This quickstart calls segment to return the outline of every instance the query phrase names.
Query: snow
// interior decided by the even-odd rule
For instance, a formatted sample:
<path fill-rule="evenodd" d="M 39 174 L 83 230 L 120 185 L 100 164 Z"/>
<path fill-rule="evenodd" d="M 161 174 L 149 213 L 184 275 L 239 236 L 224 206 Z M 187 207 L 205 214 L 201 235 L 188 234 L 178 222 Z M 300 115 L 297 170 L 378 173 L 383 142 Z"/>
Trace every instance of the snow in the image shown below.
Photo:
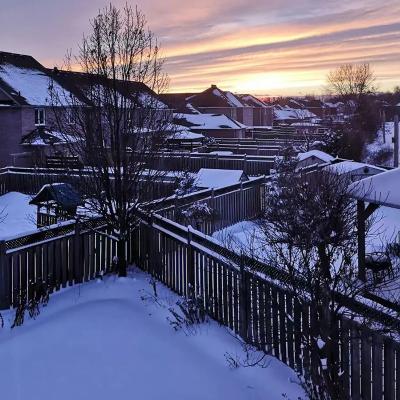
<path fill-rule="evenodd" d="M 197 174 L 196 182 L 196 186 L 201 187 L 210 188 L 214 188 L 227 186 L 235 184 L 240 183 L 243 174 L 243 170 L 231 170 L 217 169 L 213 169 L 201 168 Z"/>
<path fill-rule="evenodd" d="M 400 208 L 400 191 L 398 187 L 400 180 L 400 169 L 398 168 L 392 170 L 383 172 L 379 174 L 368 177 L 352 184 L 349 189 L 354 197 L 365 201 L 396 208 Z"/>
<path fill-rule="evenodd" d="M 34 230 L 36 229 L 36 206 L 30 205 L 29 206 L 30 196 L 16 192 L 10 192 L 0 197 L 0 222 L 0 239 L 6 238 Z"/>
<path fill-rule="evenodd" d="M 329 154 L 319 150 L 312 150 L 306 152 L 300 153 L 297 155 L 298 161 L 302 161 L 311 157 L 314 157 L 319 159 L 323 161 L 324 162 L 329 163 L 336 159 L 335 158 Z"/>
<path fill-rule="evenodd" d="M 316 118 L 317 116 L 313 113 L 306 109 L 295 109 L 288 106 L 275 106 L 274 109 L 275 119 L 278 120 L 286 120 L 295 119 L 293 120 L 312 118 Z"/>
<path fill-rule="evenodd" d="M 385 141 L 384 143 L 383 130 L 379 129 L 377 133 L 377 137 L 375 139 L 372 143 L 366 145 L 365 152 L 365 161 L 373 162 L 375 157 L 381 152 L 388 152 L 388 158 L 378 162 L 384 165 L 393 166 L 393 154 L 394 146 L 393 142 L 394 136 L 394 122 L 386 122 L 385 127 Z M 400 152 L 399 154 L 399 161 L 400 159 Z"/>
<path fill-rule="evenodd" d="M 233 152 L 231 151 L 213 151 L 208 154 L 217 155 L 233 155 Z"/>
<path fill-rule="evenodd" d="M 159 100 L 154 96 L 153 96 L 149 93 L 145 92 L 141 92 L 140 94 L 139 92 L 139 100 L 143 107 L 146 107 L 156 109 L 164 109 L 168 108 L 166 104 L 165 104 Z"/>
<path fill-rule="evenodd" d="M 51 97 L 49 89 L 50 83 L 52 83 L 54 92 L 62 103 L 69 95 L 62 87 L 55 82 L 51 82 L 50 78 L 43 72 L 39 70 L 18 67 L 10 64 L 0 65 L 0 79 L 4 80 L 17 93 L 19 92 L 22 97 L 24 97 L 29 104 L 39 106 L 51 105 Z"/>
<path fill-rule="evenodd" d="M 197 133 L 192 132 L 188 130 L 184 130 L 174 133 L 171 137 L 171 139 L 184 140 L 192 140 L 203 139 L 204 137 L 204 135 Z"/>
<path fill-rule="evenodd" d="M 180 119 L 184 119 L 191 125 L 192 129 L 199 129 L 203 128 L 207 130 L 222 129 L 241 129 L 246 128 L 246 126 L 222 114 L 174 114 L 175 118 Z"/>
<path fill-rule="evenodd" d="M 292 400 L 304 395 L 294 372 L 277 360 L 268 356 L 269 367 L 265 368 L 247 368 L 229 369 L 225 357 L 225 353 L 237 355 L 243 359 L 244 355 L 238 341 L 230 335 L 226 329 L 213 322 L 201 325 L 194 335 L 186 335 L 181 331 L 174 331 L 166 319 L 170 314 L 166 308 L 176 304 L 178 297 L 161 285 L 157 285 L 160 303 L 166 307 L 161 307 L 148 299 L 152 289 L 148 282 L 149 276 L 135 269 L 125 278 L 106 277 L 100 281 L 87 283 L 67 289 L 52 296 L 48 305 L 34 321 L 28 318 L 24 325 L 13 330 L 9 329 L 11 313 L 5 314 L 6 328 L 0 331 L 0 384 L 2 398 L 9 400 L 86 400 L 177 399 L 206 400 L 228 399 L 232 400 L 259 399 L 281 399 L 284 392 Z"/>
<path fill-rule="evenodd" d="M 242 108 L 243 106 L 243 105 L 237 98 L 234 94 L 228 91 L 224 93 L 229 101 L 233 106 Z"/>
<path fill-rule="evenodd" d="M 400 229 L 400 209 L 382 206 L 374 212 L 372 216 L 374 223 L 368 236 L 366 242 L 367 253 L 377 251 L 384 251 L 387 243 L 399 242 L 400 236 L 399 237 Z"/>
<path fill-rule="evenodd" d="M 239 254 L 242 252 L 262 261 L 266 261 L 266 250 L 265 237 L 259 224 L 255 221 L 242 221 L 240 222 L 213 233 L 213 238 L 217 239 L 222 244 L 231 250 Z"/>

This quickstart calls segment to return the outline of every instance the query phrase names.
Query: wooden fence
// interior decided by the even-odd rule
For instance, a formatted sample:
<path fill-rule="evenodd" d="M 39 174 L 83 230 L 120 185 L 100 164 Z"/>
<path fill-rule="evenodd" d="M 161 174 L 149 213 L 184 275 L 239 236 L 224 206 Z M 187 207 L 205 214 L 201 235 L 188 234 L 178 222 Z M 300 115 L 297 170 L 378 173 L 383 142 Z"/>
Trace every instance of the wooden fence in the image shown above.
<path fill-rule="evenodd" d="M 61 183 L 68 183 L 77 188 L 81 188 L 84 186 L 83 182 L 88 179 L 92 179 L 93 175 L 89 172 L 85 173 L 81 171 L 70 169 L 54 168 L 50 169 L 46 168 L 29 168 L 9 167 L 0 169 L 0 195 L 14 191 L 32 195 L 37 193 L 45 184 Z M 147 189 L 142 192 L 146 197 L 142 201 L 147 201 L 155 198 L 159 198 L 171 195 L 176 187 L 176 181 L 161 174 L 159 178 L 152 180 L 149 184 L 148 180 L 144 181 Z M 151 185 L 150 190 L 148 187 Z"/>
<path fill-rule="evenodd" d="M 272 271 L 270 267 L 257 263 L 264 274 L 251 272 L 245 268 L 246 260 L 240 262 L 238 257 L 200 233 L 188 229 L 159 216 L 151 216 L 134 235 L 134 261 L 142 268 L 153 275 L 171 289 L 182 296 L 188 296 L 193 287 L 211 317 L 229 328 L 245 340 L 260 349 L 274 356 L 301 373 L 306 373 L 315 361 L 309 351 L 309 347 L 304 345 L 304 339 L 309 343 L 313 321 L 310 317 L 310 307 L 302 305 L 291 293 L 269 279 L 285 279 L 281 271 Z M 400 344 L 353 321 L 343 318 L 337 321 L 336 331 L 335 352 L 339 354 L 341 374 L 340 383 L 350 399 L 400 399 Z M 362 303 L 353 302 L 346 305 L 364 313 L 375 313 Z"/>
<path fill-rule="evenodd" d="M 202 168 L 228 169 L 235 170 L 243 170 L 246 174 L 250 176 L 269 175 L 270 169 L 274 167 L 275 156 L 235 155 L 215 155 L 207 153 L 164 152 L 158 152 L 148 163 L 149 168 L 171 171 L 185 171 L 197 172 Z"/>
<path fill-rule="evenodd" d="M 188 296 L 193 289 L 201 300 L 209 315 L 258 348 L 276 357 L 286 364 L 302 373 L 306 373 L 314 361 L 304 343 L 304 338 L 309 341 L 312 327 L 309 307 L 301 305 L 295 297 L 279 283 L 288 278 L 284 272 L 229 250 L 205 234 L 179 224 L 160 215 L 138 212 L 142 223 L 131 235 L 125 246 L 125 255 L 129 263 L 134 263 L 153 275 L 171 289 L 182 296 Z M 100 274 L 111 270 L 117 249 L 108 229 L 100 220 L 94 220 L 77 228 L 73 222 L 68 222 L 24 236 L 13 238 L 0 242 L 0 308 L 4 309 L 17 304 L 20 294 L 25 290 L 28 300 L 35 295 L 35 283 L 45 281 L 52 291 L 92 279 Z M 348 319 L 342 319 L 337 322 L 335 350 L 340 356 L 341 370 L 340 383 L 352 399 L 400 399 L 400 344 Z M 400 328 L 400 321 L 372 309 L 363 303 L 349 300 L 338 294 L 337 299 L 356 313 L 364 315 L 374 320 Z"/>
<path fill-rule="evenodd" d="M 266 177 L 258 177 L 245 182 L 215 189 L 209 189 L 196 192 L 183 196 L 173 196 L 161 200 L 157 200 L 147 204 L 146 209 L 156 210 L 158 214 L 171 220 L 186 225 L 191 225 L 205 234 L 210 235 L 216 231 L 232 225 L 242 221 L 254 219 L 260 217 L 264 209 L 265 187 Z M 196 203 L 206 204 L 213 212 L 212 218 L 198 221 L 187 219 L 182 213 Z"/>

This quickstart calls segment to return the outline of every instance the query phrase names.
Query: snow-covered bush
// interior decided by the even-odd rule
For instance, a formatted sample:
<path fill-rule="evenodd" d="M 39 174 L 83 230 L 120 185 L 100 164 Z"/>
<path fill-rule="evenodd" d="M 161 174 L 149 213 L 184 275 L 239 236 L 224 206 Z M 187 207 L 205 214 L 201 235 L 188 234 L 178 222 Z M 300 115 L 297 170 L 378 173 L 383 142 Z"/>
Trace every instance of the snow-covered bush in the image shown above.
<path fill-rule="evenodd" d="M 197 190 L 196 183 L 196 176 L 188 171 L 184 171 L 177 179 L 177 187 L 174 193 L 178 196 L 183 196 L 194 192 Z"/>
<path fill-rule="evenodd" d="M 197 201 L 199 202 L 195 202 L 180 212 L 181 216 L 186 224 L 194 226 L 196 229 L 200 229 L 202 223 L 212 221 L 215 216 L 215 212 L 206 202 L 202 201 Z"/>

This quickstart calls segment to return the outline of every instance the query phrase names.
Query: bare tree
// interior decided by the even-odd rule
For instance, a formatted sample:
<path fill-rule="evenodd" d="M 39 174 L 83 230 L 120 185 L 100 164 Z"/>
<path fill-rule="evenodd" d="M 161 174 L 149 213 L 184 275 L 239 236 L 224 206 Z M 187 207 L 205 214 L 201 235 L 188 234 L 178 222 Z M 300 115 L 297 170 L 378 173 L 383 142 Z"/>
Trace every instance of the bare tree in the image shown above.
<path fill-rule="evenodd" d="M 141 201 L 150 199 L 162 172 L 148 168 L 148 161 L 152 159 L 157 149 L 165 143 L 171 120 L 170 112 L 158 99 L 155 93 L 165 89 L 168 80 L 162 69 L 164 60 L 160 55 L 160 48 L 153 32 L 148 29 L 145 17 L 139 10 L 126 5 L 121 10 L 110 4 L 91 21 L 89 34 L 84 36 L 77 55 L 67 54 L 65 70 L 54 70 L 53 78 L 68 90 L 60 92 L 57 84 L 52 92 L 55 127 L 61 132 L 71 155 L 78 156 L 85 167 L 80 173 L 81 190 L 85 196 L 85 206 L 89 214 L 103 217 L 113 232 L 111 236 L 117 241 L 119 274 L 124 276 L 126 272 L 126 241 L 129 234 L 139 223 L 135 213 Z M 77 65 L 81 73 L 72 72 L 72 65 Z"/>
<path fill-rule="evenodd" d="M 262 234 L 257 237 L 264 245 L 265 257 L 268 264 L 284 271 L 288 278 L 282 284 L 289 289 L 302 306 L 310 307 L 311 325 L 310 338 L 304 334 L 303 343 L 316 362 L 311 367 L 311 390 L 313 399 L 346 399 L 341 382 L 341 375 L 339 355 L 335 351 L 334 343 L 337 338 L 338 321 L 345 317 L 351 318 L 355 315 L 338 300 L 338 294 L 349 300 L 355 299 L 367 292 L 383 290 L 387 286 L 399 282 L 399 269 L 395 263 L 390 274 L 380 282 L 370 279 L 365 282 L 360 280 L 357 275 L 357 220 L 355 203 L 349 196 L 349 181 L 344 177 L 321 170 L 308 173 L 296 169 L 296 161 L 288 158 L 277 167 L 278 173 L 271 182 L 266 199 L 266 209 L 264 217 L 259 223 Z"/>
<path fill-rule="evenodd" d="M 332 95 L 337 97 L 345 103 L 347 109 L 348 117 L 347 123 L 343 125 L 338 133 L 341 138 L 341 151 L 340 156 L 357 160 L 361 159 L 364 144 L 375 135 L 377 129 L 379 124 L 379 115 L 375 100 L 372 95 L 376 92 L 375 81 L 376 80 L 374 72 L 368 63 L 362 64 L 345 64 L 340 66 L 336 69 L 329 72 L 327 79 L 328 92 Z"/>
<path fill-rule="evenodd" d="M 345 64 L 338 67 L 337 69 L 330 71 L 327 77 L 328 88 L 332 94 L 347 100 L 359 101 L 362 96 L 373 93 L 376 90 L 374 86 L 375 82 L 375 76 L 373 71 L 368 63 L 362 64 Z"/>

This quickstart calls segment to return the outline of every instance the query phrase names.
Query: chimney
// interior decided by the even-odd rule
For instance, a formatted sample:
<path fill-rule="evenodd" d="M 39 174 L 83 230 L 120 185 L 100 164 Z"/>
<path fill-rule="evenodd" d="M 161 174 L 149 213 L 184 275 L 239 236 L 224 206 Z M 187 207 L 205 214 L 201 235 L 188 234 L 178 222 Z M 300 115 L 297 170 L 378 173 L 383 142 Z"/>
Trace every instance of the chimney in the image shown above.
<path fill-rule="evenodd" d="M 218 88 L 217 87 L 217 85 L 213 84 L 211 84 L 211 88 L 214 89 Z"/>

